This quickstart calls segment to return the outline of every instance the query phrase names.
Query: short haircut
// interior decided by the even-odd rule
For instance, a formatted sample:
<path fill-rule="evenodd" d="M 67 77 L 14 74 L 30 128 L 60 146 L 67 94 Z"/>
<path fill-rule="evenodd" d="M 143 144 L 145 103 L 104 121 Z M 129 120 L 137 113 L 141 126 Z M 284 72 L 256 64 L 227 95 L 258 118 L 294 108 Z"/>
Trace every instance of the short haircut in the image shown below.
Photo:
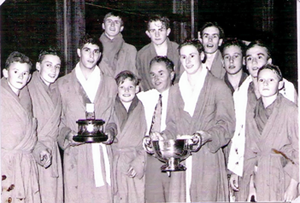
<path fill-rule="evenodd" d="M 262 70 L 268 69 L 271 70 L 278 76 L 280 82 L 283 78 L 280 68 L 277 66 L 276 65 L 267 63 L 258 70 L 258 77 L 260 73 Z"/>
<path fill-rule="evenodd" d="M 17 62 L 21 63 L 25 63 L 29 65 L 29 69 L 31 72 L 32 67 L 32 63 L 28 56 L 24 55 L 24 54 L 17 51 L 15 51 L 11 53 L 8 57 L 5 63 L 5 69 L 9 69 L 9 67 L 12 63 Z"/>
<path fill-rule="evenodd" d="M 103 50 L 103 46 L 101 42 L 98 37 L 92 35 L 86 34 L 85 35 L 81 37 L 79 41 L 78 48 L 81 49 L 85 46 L 84 45 L 89 43 L 92 44 L 97 45 L 99 48 L 99 50 L 102 54 Z"/>
<path fill-rule="evenodd" d="M 170 28 L 170 22 L 169 18 L 165 17 L 167 16 L 162 16 L 158 14 L 150 16 L 149 17 L 147 23 L 147 30 L 149 29 L 150 25 L 151 22 L 160 21 L 162 22 L 162 25 L 164 25 L 166 29 Z"/>
<path fill-rule="evenodd" d="M 109 17 L 113 16 L 118 17 L 121 19 L 121 26 L 125 25 L 124 24 L 123 20 L 123 16 L 122 16 L 121 12 L 116 11 L 112 11 L 108 13 L 104 16 L 103 22 L 105 22 L 105 20 Z"/>
<path fill-rule="evenodd" d="M 244 52 L 246 47 L 245 43 L 241 40 L 234 38 L 229 38 L 225 39 L 221 48 L 222 55 L 224 50 L 225 50 L 225 48 L 232 46 L 236 46 L 240 48 L 243 56 L 244 54 Z"/>
<path fill-rule="evenodd" d="M 219 38 L 222 39 L 225 37 L 224 30 L 219 26 L 217 22 L 206 22 L 200 30 L 201 38 L 203 37 L 203 30 L 207 28 L 208 27 L 216 27 L 219 31 Z"/>
<path fill-rule="evenodd" d="M 247 51 L 255 46 L 259 46 L 265 48 L 267 51 L 267 57 L 268 59 L 271 58 L 271 55 L 269 46 L 261 40 L 254 40 L 256 41 L 251 41 L 249 45 L 245 48 L 245 52 L 244 54 L 245 56 Z"/>
<path fill-rule="evenodd" d="M 46 55 L 54 55 L 59 57 L 60 59 L 61 57 L 60 53 L 58 49 L 53 47 L 48 47 L 47 49 L 41 50 L 38 58 L 38 62 L 42 62 Z"/>
<path fill-rule="evenodd" d="M 139 85 L 140 79 L 132 72 L 128 70 L 125 70 L 121 72 L 115 77 L 115 80 L 117 84 L 118 85 L 123 84 L 126 79 L 130 79 L 129 80 L 134 82 L 135 86 Z"/>
<path fill-rule="evenodd" d="M 164 63 L 166 67 L 166 69 L 170 71 L 170 72 L 174 72 L 174 64 L 170 59 L 165 56 L 158 56 L 154 57 L 153 59 L 151 59 L 150 63 L 150 67 L 151 67 L 153 63 Z"/>
<path fill-rule="evenodd" d="M 203 52 L 205 55 L 204 60 L 203 58 L 202 63 L 205 63 L 206 59 L 206 55 L 204 51 L 204 48 L 201 42 L 197 39 L 187 39 L 182 43 L 180 44 L 178 48 L 179 54 L 180 56 L 180 51 L 182 47 L 189 45 L 194 46 L 197 50 L 199 54 L 199 55 Z"/>

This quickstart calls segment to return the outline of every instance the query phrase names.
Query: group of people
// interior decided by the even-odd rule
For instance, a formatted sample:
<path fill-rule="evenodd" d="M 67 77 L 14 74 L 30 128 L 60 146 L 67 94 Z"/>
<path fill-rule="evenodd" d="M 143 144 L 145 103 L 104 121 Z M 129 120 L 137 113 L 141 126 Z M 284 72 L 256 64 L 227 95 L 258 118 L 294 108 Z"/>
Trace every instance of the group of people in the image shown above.
<path fill-rule="evenodd" d="M 111 12 L 105 15 L 102 25 L 104 32 L 97 37 L 86 34 L 79 40 L 77 52 L 79 60 L 75 68 L 68 75 L 58 78 L 62 64 L 59 53 L 54 49 L 42 50 L 35 65 L 36 70 L 31 74 L 34 65 L 27 56 L 17 51 L 10 54 L 6 61 L 1 82 L 1 152 L 2 202 L 50 203 L 109 202 L 145 202 L 149 203 L 162 202 L 291 201 L 299 195 L 299 162 L 297 93 L 292 83 L 284 79 L 278 66 L 273 65 L 269 48 L 260 41 L 246 42 L 236 39 L 225 39 L 223 29 L 216 23 L 208 22 L 200 29 L 201 39 L 187 39 L 179 45 L 169 40 L 168 36 L 171 32 L 169 18 L 158 15 L 151 16 L 147 23 L 146 33 L 151 42 L 138 51 L 134 46 L 125 42 L 121 33 L 125 26 L 120 13 Z M 161 171 L 162 162 L 154 155 L 146 153 L 143 147 L 145 137 L 162 140 L 176 139 L 182 135 L 190 139 L 198 135 L 201 148 L 182 163 L 188 168 L 184 171 L 165 173 Z M 105 120 L 103 130 L 107 137 L 106 141 L 99 143 L 87 143 L 73 141 L 78 132 L 77 120 L 85 118 L 91 107 L 95 118 Z"/>

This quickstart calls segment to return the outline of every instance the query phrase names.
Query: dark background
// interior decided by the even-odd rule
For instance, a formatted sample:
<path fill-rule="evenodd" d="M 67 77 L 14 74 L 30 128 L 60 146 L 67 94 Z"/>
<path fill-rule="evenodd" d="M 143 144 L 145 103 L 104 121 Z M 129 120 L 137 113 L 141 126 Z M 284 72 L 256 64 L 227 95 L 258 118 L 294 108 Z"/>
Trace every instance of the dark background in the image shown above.
<path fill-rule="evenodd" d="M 284 77 L 293 82 L 297 88 L 297 43 L 296 0 L 276 0 L 271 1 L 263 0 L 230 0 L 226 1 L 214 0 L 203 0 L 198 2 L 198 14 L 196 17 L 197 31 L 206 21 L 216 21 L 224 29 L 226 37 L 235 37 L 249 41 L 257 39 L 263 39 L 268 43 L 272 49 L 273 64 L 279 65 L 283 73 Z M 1 15 L 1 67 L 3 68 L 6 59 L 11 52 L 17 50 L 27 55 L 35 62 L 38 56 L 40 50 L 50 45 L 57 45 L 58 32 L 57 29 L 57 6 L 56 1 L 50 0 L 6 0 L 2 5 L 0 9 Z M 102 33 L 101 23 L 105 14 L 112 10 L 122 10 L 125 22 L 125 28 L 123 32 L 123 36 L 126 41 L 136 46 L 138 50 L 145 45 L 150 42 L 145 34 L 146 26 L 145 22 L 148 14 L 155 13 L 162 13 L 170 17 L 171 21 L 184 22 L 190 19 L 188 15 L 176 15 L 172 14 L 172 1 L 160 0 L 151 0 L 145 1 L 135 0 L 104 0 L 100 1 L 94 0 L 86 0 L 85 8 L 86 28 L 86 32 L 99 35 Z M 261 27 L 262 17 L 259 9 L 270 6 L 267 2 L 273 2 L 272 11 L 272 21 L 273 25 L 271 30 L 266 31 Z M 180 43 L 174 32 L 171 32 L 170 39 Z M 179 24 L 172 24 L 172 31 L 176 30 L 175 26 Z"/>

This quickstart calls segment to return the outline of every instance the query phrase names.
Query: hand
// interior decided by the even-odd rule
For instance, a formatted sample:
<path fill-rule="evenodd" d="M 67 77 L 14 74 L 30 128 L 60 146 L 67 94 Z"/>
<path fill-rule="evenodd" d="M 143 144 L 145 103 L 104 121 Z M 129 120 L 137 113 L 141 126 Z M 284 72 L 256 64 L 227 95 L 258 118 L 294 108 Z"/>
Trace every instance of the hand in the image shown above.
<path fill-rule="evenodd" d="M 136 175 L 137 174 L 133 167 L 131 166 L 128 171 L 127 174 L 128 177 L 134 178 Z"/>
<path fill-rule="evenodd" d="M 39 164 L 45 168 L 47 168 L 51 165 L 52 161 L 52 152 L 51 150 L 47 148 L 46 150 L 42 150 L 39 155 L 40 160 L 39 163 Z"/>
<path fill-rule="evenodd" d="M 73 137 L 77 134 L 72 131 L 67 135 L 66 139 L 68 140 L 69 144 L 71 147 L 78 146 L 84 144 L 84 142 L 77 142 L 73 140 Z"/>
<path fill-rule="evenodd" d="M 114 141 L 114 137 L 115 137 L 114 133 L 110 130 L 109 130 L 106 132 L 105 133 L 108 138 L 105 142 L 102 143 L 108 145 L 109 145 L 113 143 Z"/>
<path fill-rule="evenodd" d="M 296 181 L 293 179 L 291 179 L 290 183 L 286 191 L 285 190 L 284 198 L 285 202 L 291 202 L 293 200 L 297 197 L 297 181 Z"/>
<path fill-rule="evenodd" d="M 204 131 L 197 131 L 196 133 L 200 134 L 200 135 L 202 139 L 201 138 L 202 142 L 202 146 L 203 145 L 208 142 L 211 142 L 212 141 L 211 136 L 210 134 Z"/>
<path fill-rule="evenodd" d="M 230 186 L 233 190 L 234 191 L 238 192 L 239 190 L 238 179 L 238 175 L 234 174 L 233 173 L 230 177 L 229 184 L 230 182 Z"/>

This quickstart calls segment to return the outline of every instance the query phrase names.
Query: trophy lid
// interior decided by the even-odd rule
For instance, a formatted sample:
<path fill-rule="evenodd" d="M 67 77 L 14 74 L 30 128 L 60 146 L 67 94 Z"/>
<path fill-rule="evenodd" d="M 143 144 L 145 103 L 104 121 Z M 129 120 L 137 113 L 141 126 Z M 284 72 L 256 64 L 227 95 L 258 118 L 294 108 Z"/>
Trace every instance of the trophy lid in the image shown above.
<path fill-rule="evenodd" d="M 82 124 L 89 124 L 102 125 L 106 122 L 105 121 L 101 119 L 80 119 L 77 121 L 75 122 L 79 124 L 79 125 Z"/>

